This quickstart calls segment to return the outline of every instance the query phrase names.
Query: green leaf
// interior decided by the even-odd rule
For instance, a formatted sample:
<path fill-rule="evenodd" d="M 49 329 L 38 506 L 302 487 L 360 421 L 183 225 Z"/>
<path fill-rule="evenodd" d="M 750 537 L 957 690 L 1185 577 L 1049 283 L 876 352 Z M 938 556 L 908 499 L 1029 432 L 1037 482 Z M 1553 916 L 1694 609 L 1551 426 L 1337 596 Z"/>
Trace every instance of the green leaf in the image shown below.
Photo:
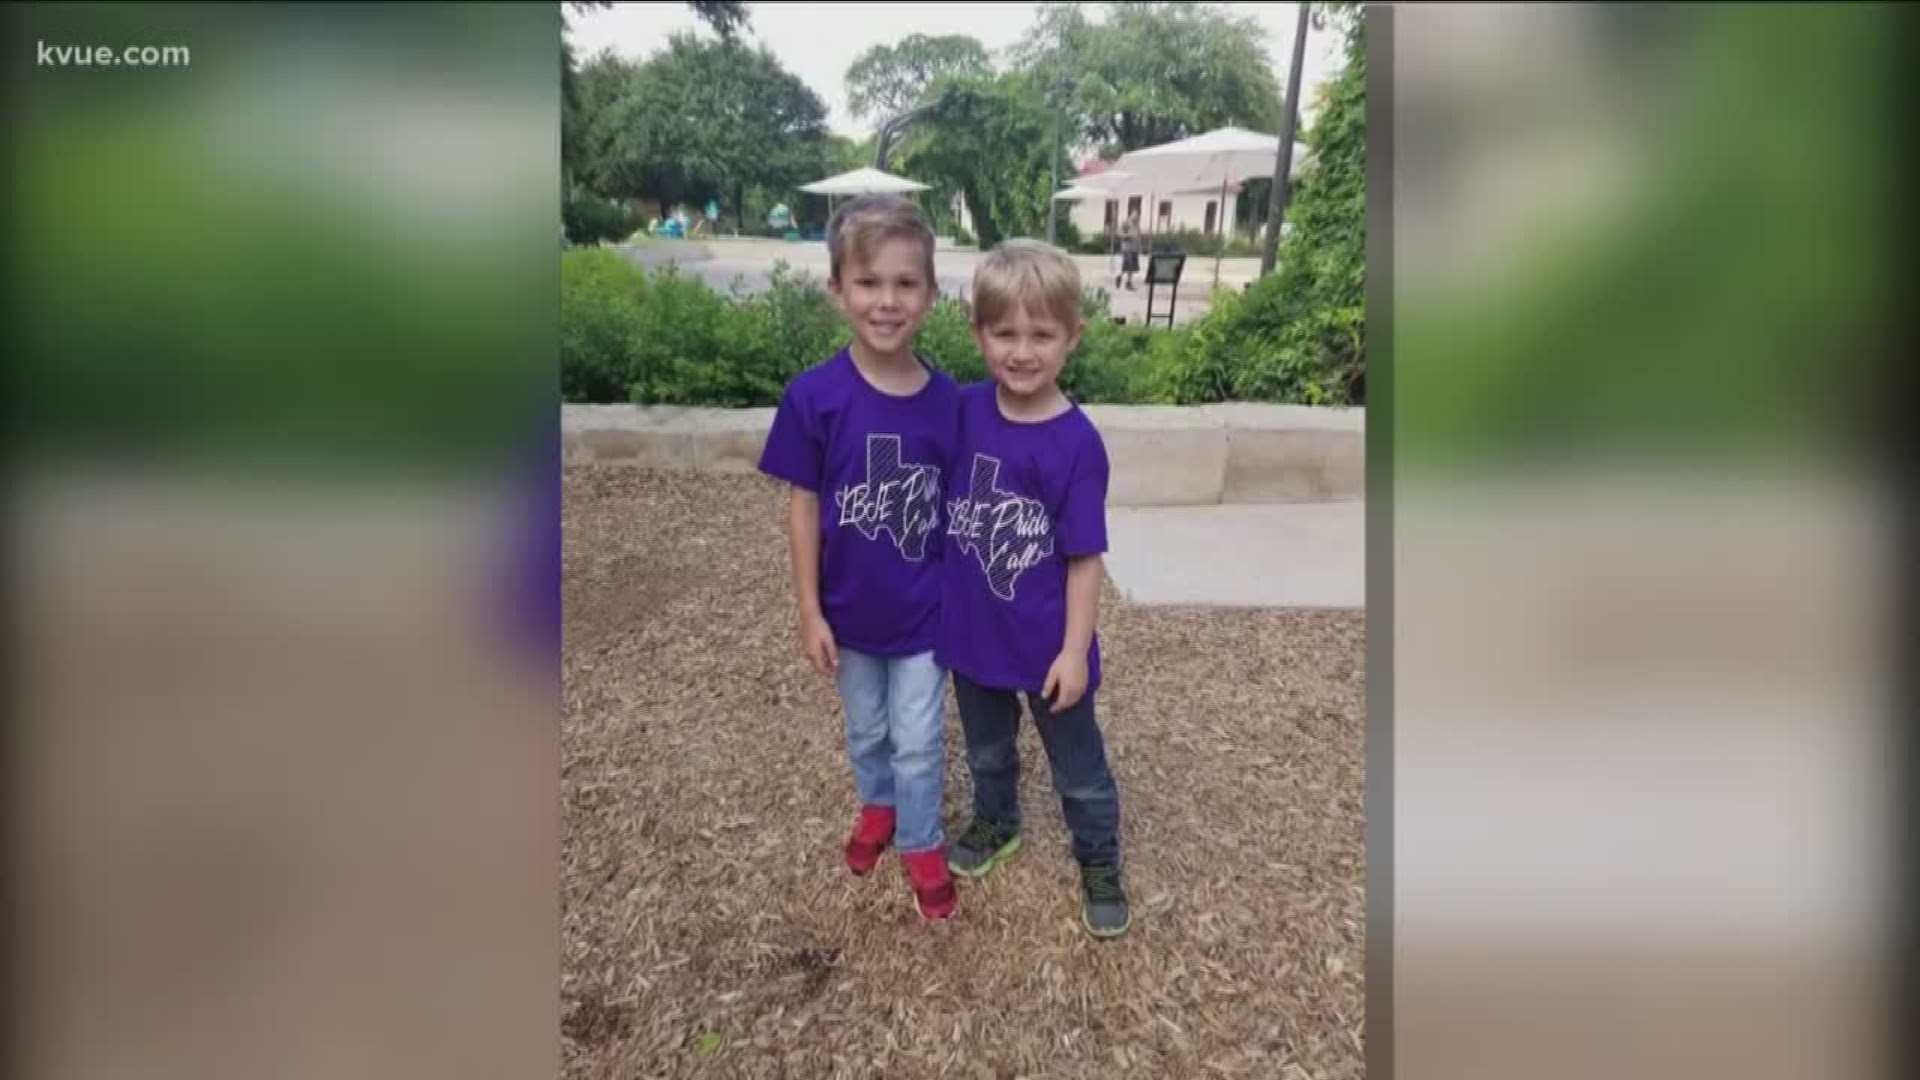
<path fill-rule="evenodd" d="M 721 1036 L 716 1032 L 709 1031 L 700 1035 L 695 1042 L 696 1053 L 702 1056 L 709 1056 L 717 1050 L 721 1042 Z"/>

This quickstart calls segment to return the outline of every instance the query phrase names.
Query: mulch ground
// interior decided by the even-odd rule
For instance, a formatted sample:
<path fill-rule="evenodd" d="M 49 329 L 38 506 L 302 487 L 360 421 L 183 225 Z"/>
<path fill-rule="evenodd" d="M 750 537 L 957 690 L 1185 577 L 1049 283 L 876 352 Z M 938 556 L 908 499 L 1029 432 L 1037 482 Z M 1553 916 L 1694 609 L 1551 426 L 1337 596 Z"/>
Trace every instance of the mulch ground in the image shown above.
<path fill-rule="evenodd" d="M 1097 703 L 1120 791 L 1134 929 L 1120 941 L 1095 942 L 1079 927 L 1077 878 L 1039 744 L 1028 721 L 1021 738 L 1027 847 L 982 883 L 962 883 L 958 918 L 930 926 L 916 916 L 895 856 L 867 879 L 850 878 L 838 860 L 854 807 L 836 695 L 795 648 L 784 536 L 785 491 L 758 477 L 680 476 L 606 465 L 569 468 L 566 480 L 566 660 L 563 1017 L 566 1077 L 866 1078 L 1359 1077 L 1363 1070 L 1364 853 L 1363 849 L 1364 617 L 1357 613 L 1130 608 L 1109 587 L 1098 624 L 1108 671 Z M 965 825 L 971 794 L 950 694 L 946 818 L 950 839 Z"/>

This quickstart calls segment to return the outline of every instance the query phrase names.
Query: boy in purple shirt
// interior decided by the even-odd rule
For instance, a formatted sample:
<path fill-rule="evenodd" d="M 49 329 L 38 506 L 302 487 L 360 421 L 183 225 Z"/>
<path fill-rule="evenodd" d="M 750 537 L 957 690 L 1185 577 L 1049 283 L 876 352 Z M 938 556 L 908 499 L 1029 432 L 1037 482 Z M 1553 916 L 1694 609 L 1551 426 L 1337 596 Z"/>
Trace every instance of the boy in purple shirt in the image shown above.
<path fill-rule="evenodd" d="M 952 670 L 974 790 L 974 820 L 948 853 L 952 871 L 977 879 L 1020 847 L 1017 737 L 1023 691 L 1047 755 L 1081 870 L 1084 927 L 1099 938 L 1123 935 L 1131 919 L 1120 876 L 1119 799 L 1093 708 L 1101 665 L 1095 626 L 1107 542 L 1104 511 L 1110 469 L 1103 442 L 1086 414 L 1060 391 L 1057 378 L 1082 329 L 1079 271 L 1063 253 L 1037 241 L 1013 240 L 998 246 L 977 268 L 973 288 L 973 330 L 991 380 L 961 389 L 959 449 L 949 470 L 937 661 Z"/>
<path fill-rule="evenodd" d="M 790 545 L 802 651 L 821 674 L 834 674 L 845 712 L 846 747 L 860 806 L 843 856 L 850 871 L 861 876 L 875 868 L 888 844 L 896 841 L 919 911 L 927 919 L 949 918 L 957 907 L 941 827 L 944 673 L 933 657 L 939 603 L 940 505 L 944 477 L 954 449 L 958 387 L 913 354 L 910 343 L 934 296 L 934 232 L 917 206 L 896 197 L 865 197 L 843 205 L 829 223 L 830 291 L 852 327 L 852 342 L 833 357 L 795 377 L 783 395 L 758 467 L 791 485 Z"/>

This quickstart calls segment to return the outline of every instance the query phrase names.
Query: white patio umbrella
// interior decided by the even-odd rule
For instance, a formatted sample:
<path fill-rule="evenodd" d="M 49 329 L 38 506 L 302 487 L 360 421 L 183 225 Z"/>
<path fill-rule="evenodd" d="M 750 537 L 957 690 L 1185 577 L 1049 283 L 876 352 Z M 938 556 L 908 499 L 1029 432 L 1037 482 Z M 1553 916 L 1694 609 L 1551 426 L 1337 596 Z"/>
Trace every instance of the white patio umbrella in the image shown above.
<path fill-rule="evenodd" d="M 801 190 L 811 193 L 835 195 L 890 194 L 929 190 L 929 185 L 869 167 L 863 167 L 802 186 Z"/>
<path fill-rule="evenodd" d="M 1211 190 L 1210 186 L 1187 188 L 1175 188 L 1162 186 L 1151 176 L 1139 177 L 1115 169 L 1076 178 L 1070 186 L 1055 194 L 1055 199 L 1083 200 L 1158 193 L 1164 191 L 1169 194 L 1182 194 L 1191 191 Z"/>
<path fill-rule="evenodd" d="M 863 167 L 802 186 L 800 191 L 828 195 L 830 211 L 833 197 L 872 194 L 898 194 L 930 190 L 929 185 L 898 176 L 870 167 Z"/>
<path fill-rule="evenodd" d="M 1261 177 L 1271 177 L 1277 161 L 1279 137 L 1229 126 L 1178 141 L 1128 152 L 1119 159 L 1117 167 L 1169 191 L 1220 190 L 1223 219 L 1226 212 L 1226 193 L 1230 184 Z M 1292 159 L 1296 173 L 1304 160 L 1307 148 L 1295 141 Z M 1216 256 L 1214 282 L 1218 284 L 1220 257 Z"/>

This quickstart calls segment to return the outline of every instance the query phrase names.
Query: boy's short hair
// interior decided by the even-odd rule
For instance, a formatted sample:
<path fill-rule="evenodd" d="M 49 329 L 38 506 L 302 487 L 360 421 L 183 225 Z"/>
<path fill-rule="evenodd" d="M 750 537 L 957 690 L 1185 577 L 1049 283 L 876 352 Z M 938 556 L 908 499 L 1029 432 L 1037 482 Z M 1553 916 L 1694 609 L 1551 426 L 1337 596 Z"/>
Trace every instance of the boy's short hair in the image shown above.
<path fill-rule="evenodd" d="M 910 200 L 890 195 L 868 195 L 854 198 L 838 208 L 830 219 L 826 232 L 830 263 L 830 280 L 837 281 L 847 257 L 866 258 L 877 244 L 890 239 L 905 239 L 917 242 L 923 247 L 929 288 L 935 287 L 934 262 L 935 234 L 925 213 Z"/>
<path fill-rule="evenodd" d="M 1081 318 L 1081 277 L 1076 263 L 1059 248 L 1034 239 L 1012 239 L 997 245 L 978 266 L 973 277 L 972 320 L 976 327 L 998 321 L 1018 309 L 1047 314 L 1069 327 L 1077 325 Z"/>

